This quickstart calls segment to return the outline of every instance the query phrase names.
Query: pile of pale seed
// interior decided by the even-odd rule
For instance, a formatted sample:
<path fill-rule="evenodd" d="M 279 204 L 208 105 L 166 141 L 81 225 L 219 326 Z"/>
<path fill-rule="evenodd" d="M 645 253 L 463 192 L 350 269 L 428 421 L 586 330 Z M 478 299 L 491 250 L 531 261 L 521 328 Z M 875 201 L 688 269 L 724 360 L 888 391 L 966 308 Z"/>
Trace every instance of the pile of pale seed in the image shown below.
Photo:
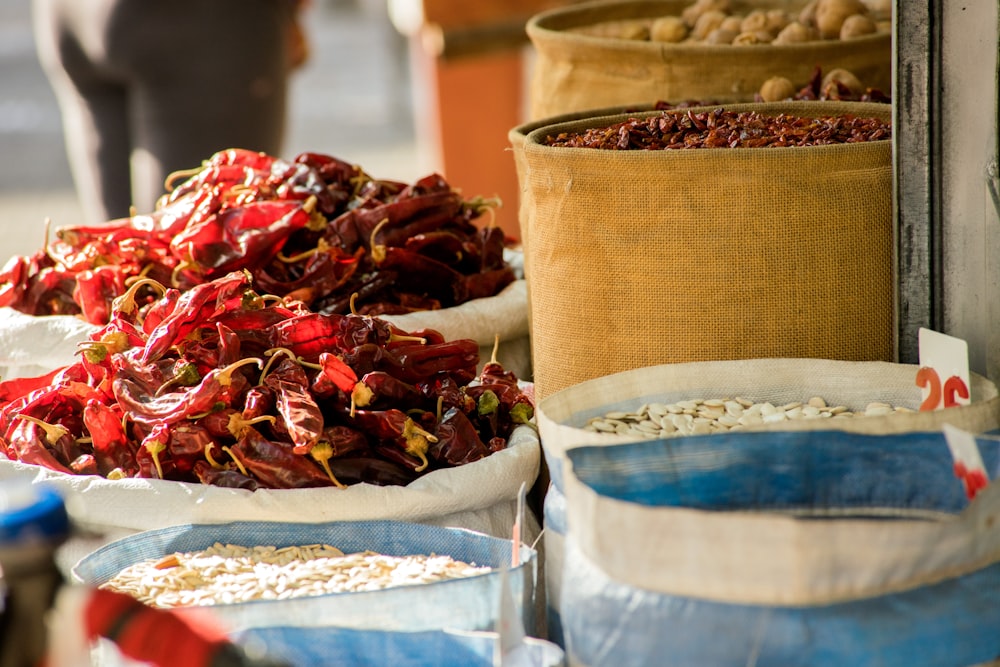
<path fill-rule="evenodd" d="M 129 566 L 100 587 L 128 594 L 149 605 L 156 607 L 203 606 L 240 603 L 255 600 L 277 600 L 334 593 L 368 591 L 400 586 L 421 584 L 488 573 L 492 568 L 457 561 L 448 556 L 432 555 L 387 556 L 368 551 L 348 554 L 328 545 L 293 546 L 282 548 L 270 546 L 244 547 L 217 543 L 204 551 L 173 553 L 159 559 L 148 559 Z"/>
<path fill-rule="evenodd" d="M 794 402 L 782 405 L 775 405 L 769 402 L 754 402 L 740 397 L 728 398 L 683 400 L 675 403 L 645 403 L 633 412 L 623 411 L 612 411 L 600 417 L 591 418 L 583 428 L 587 431 L 623 435 L 633 437 L 658 438 L 676 436 L 709 434 L 739 430 L 750 426 L 794 420 L 811 419 L 839 419 L 870 416 L 881 416 L 901 412 L 913 412 L 911 409 L 882 402 L 870 402 L 863 412 L 855 412 L 842 405 L 829 406 L 822 397 L 814 397 L 805 402 Z"/>

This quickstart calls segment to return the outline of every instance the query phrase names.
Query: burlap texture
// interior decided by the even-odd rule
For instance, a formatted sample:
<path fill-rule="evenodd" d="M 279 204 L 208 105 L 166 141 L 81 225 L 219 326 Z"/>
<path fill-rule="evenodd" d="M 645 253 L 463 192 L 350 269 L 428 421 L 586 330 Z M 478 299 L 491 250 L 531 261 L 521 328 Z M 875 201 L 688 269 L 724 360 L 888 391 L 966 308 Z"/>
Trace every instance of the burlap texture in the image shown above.
<path fill-rule="evenodd" d="M 798 86 L 805 86 L 817 65 L 825 72 L 838 68 L 848 69 L 867 87 L 891 92 L 892 37 L 887 32 L 849 40 L 821 40 L 796 44 L 739 46 L 686 43 L 673 44 L 624 39 L 584 33 L 584 28 L 607 21 L 649 21 L 658 16 L 679 15 L 691 0 L 598 0 L 551 10 L 532 17 L 525 27 L 536 53 L 529 86 L 530 118 L 539 119 L 579 110 L 663 101 L 750 102 L 763 83 L 772 76 L 784 76 Z M 748 9 L 801 7 L 805 3 L 758 0 L 754 2 L 734 2 L 734 11 L 744 12 Z"/>
<path fill-rule="evenodd" d="M 891 141 L 782 149 L 711 149 L 660 151 L 619 151 L 549 147 L 542 142 L 549 133 L 606 125 L 627 115 L 544 126 L 529 132 L 520 148 L 521 214 L 528 241 L 525 252 L 535 389 L 540 398 L 574 383 L 620 371 L 664 363 L 779 357 L 890 362 L 894 356 L 894 302 Z M 849 113 L 889 119 L 890 105 L 792 102 L 767 105 L 729 105 L 728 109 L 821 116 Z"/>

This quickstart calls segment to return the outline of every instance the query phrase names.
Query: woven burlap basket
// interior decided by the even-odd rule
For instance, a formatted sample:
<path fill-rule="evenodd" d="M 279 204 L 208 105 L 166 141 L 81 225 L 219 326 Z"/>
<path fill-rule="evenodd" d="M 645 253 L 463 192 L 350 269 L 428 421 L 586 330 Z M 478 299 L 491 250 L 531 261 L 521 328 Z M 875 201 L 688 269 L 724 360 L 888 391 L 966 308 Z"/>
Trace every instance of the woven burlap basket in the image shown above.
<path fill-rule="evenodd" d="M 661 113 L 649 111 L 633 115 L 605 116 L 537 127 L 514 145 L 522 193 L 520 216 L 526 239 L 525 260 L 536 396 L 542 397 L 574 383 L 625 370 L 665 363 L 778 357 L 891 362 L 894 357 L 894 305 L 891 140 L 811 147 L 620 151 L 548 146 L 544 137 L 564 131 L 606 126 L 630 117 Z M 769 104 L 727 105 L 727 110 L 819 117 L 849 114 L 890 120 L 890 104 L 789 102 Z"/>
<path fill-rule="evenodd" d="M 888 93 L 891 89 L 892 37 L 888 31 L 848 40 L 830 39 L 779 45 L 734 46 L 684 42 L 668 43 L 623 38 L 599 27 L 615 24 L 650 24 L 655 17 L 679 15 L 694 0 L 601 0 L 575 4 L 534 15 L 525 26 L 535 53 L 529 91 L 531 119 L 539 119 L 580 110 L 664 101 L 676 104 L 693 100 L 709 102 L 750 102 L 765 81 L 774 76 L 784 76 L 798 86 L 805 86 L 817 66 L 824 72 L 839 68 L 849 70 L 866 86 Z M 787 0 L 733 1 L 733 13 L 744 13 L 753 8 L 775 8 L 792 11 L 807 3 Z"/>

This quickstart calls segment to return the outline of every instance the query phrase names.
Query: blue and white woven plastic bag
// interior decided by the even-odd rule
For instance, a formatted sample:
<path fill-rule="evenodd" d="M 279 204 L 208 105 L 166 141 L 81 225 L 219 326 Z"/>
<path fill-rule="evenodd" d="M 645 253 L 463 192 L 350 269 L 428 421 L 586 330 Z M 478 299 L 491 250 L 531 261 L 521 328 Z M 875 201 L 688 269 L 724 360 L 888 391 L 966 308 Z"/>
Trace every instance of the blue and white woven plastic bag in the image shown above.
<path fill-rule="evenodd" d="M 970 503 L 953 471 L 951 455 L 943 434 L 930 432 L 877 436 L 831 431 L 750 433 L 658 440 L 615 447 L 583 447 L 567 452 L 572 469 L 565 479 L 568 522 L 561 605 L 568 664 L 589 666 L 693 665 L 953 667 L 986 664 L 1000 656 L 1000 486 L 992 483 Z M 977 437 L 989 477 L 1000 474 L 1000 440 Z"/>
<path fill-rule="evenodd" d="M 567 516 L 563 481 L 568 449 L 590 445 L 614 446 L 636 442 L 637 436 L 590 432 L 583 428 L 589 418 L 603 416 L 615 410 L 634 411 L 644 403 L 671 403 L 683 400 L 735 397 L 781 405 L 821 395 L 831 405 L 843 405 L 854 411 L 863 411 L 868 403 L 876 400 L 916 410 L 920 402 L 920 389 L 915 385 L 916 365 L 812 359 L 751 359 L 741 360 L 665 364 L 626 371 L 576 384 L 543 398 L 536 412 L 544 455 L 552 481 L 545 499 L 544 566 L 549 637 L 562 645 L 559 611 Z M 971 404 L 932 412 L 912 412 L 860 419 L 787 421 L 763 424 L 749 429 L 775 431 L 835 429 L 870 434 L 904 433 L 918 431 L 939 431 L 944 421 L 976 433 L 1000 428 L 1000 394 L 994 382 L 973 373 L 971 380 Z"/>
<path fill-rule="evenodd" d="M 495 632 L 426 631 L 422 632 L 394 632 L 366 630 L 298 628 L 262 628 L 239 633 L 233 638 L 244 647 L 260 646 L 268 656 L 279 659 L 293 667 L 319 667 L 326 665 L 341 667 L 492 667 L 499 637 Z M 550 641 L 527 637 L 515 650 L 504 667 L 559 667 L 565 664 L 563 651 Z"/>
<path fill-rule="evenodd" d="M 283 600 L 265 600 L 214 606 L 212 610 L 231 631 L 273 626 L 330 627 L 400 631 L 428 631 L 446 628 L 464 630 L 492 630 L 500 608 L 501 569 L 506 567 L 509 586 L 528 634 L 535 630 L 534 594 L 537 565 L 537 554 L 527 546 L 521 546 L 521 564 L 511 568 L 512 542 L 462 529 L 389 521 L 363 521 L 314 524 L 271 522 L 238 522 L 214 525 L 184 525 L 138 533 L 103 546 L 78 562 L 73 569 L 74 578 L 83 584 L 99 586 L 133 563 L 178 552 L 203 550 L 217 542 L 245 546 L 288 546 L 325 543 L 348 553 L 371 551 L 392 556 L 419 554 L 448 555 L 457 560 L 494 568 L 493 572 L 467 578 L 363 592 L 340 593 Z"/>

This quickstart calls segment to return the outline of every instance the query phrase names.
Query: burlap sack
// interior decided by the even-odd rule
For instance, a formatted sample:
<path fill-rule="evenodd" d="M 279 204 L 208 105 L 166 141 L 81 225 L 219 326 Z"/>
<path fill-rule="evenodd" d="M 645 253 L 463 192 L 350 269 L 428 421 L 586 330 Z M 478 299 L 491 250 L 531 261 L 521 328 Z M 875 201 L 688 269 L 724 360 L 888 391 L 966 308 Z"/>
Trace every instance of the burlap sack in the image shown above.
<path fill-rule="evenodd" d="M 624 117 L 604 117 L 541 127 L 529 132 L 521 148 L 522 225 L 527 229 L 525 254 L 535 389 L 539 398 L 578 382 L 625 370 L 664 363 L 778 357 L 890 362 L 894 357 L 894 306 L 891 141 L 782 149 L 711 149 L 656 151 L 618 151 L 550 147 L 543 143 L 547 134 L 606 125 Z M 851 114 L 890 119 L 889 104 L 789 102 L 772 104 L 728 105 L 729 109 L 812 116 Z"/>
<path fill-rule="evenodd" d="M 611 36 L 589 28 L 604 22 L 650 23 L 655 17 L 678 15 L 694 0 L 599 0 L 551 10 L 532 17 L 525 27 L 535 52 L 529 92 L 531 118 L 538 119 L 574 111 L 637 103 L 702 101 L 709 102 L 750 102 L 765 80 L 782 75 L 798 86 L 805 86 L 817 65 L 825 72 L 839 67 L 851 71 L 865 86 L 891 92 L 892 34 L 884 32 L 844 41 L 832 39 L 791 44 L 742 46 L 640 41 Z M 749 9 L 802 7 L 806 2 L 756 1 L 732 2 L 734 13 L 746 14 Z"/>

